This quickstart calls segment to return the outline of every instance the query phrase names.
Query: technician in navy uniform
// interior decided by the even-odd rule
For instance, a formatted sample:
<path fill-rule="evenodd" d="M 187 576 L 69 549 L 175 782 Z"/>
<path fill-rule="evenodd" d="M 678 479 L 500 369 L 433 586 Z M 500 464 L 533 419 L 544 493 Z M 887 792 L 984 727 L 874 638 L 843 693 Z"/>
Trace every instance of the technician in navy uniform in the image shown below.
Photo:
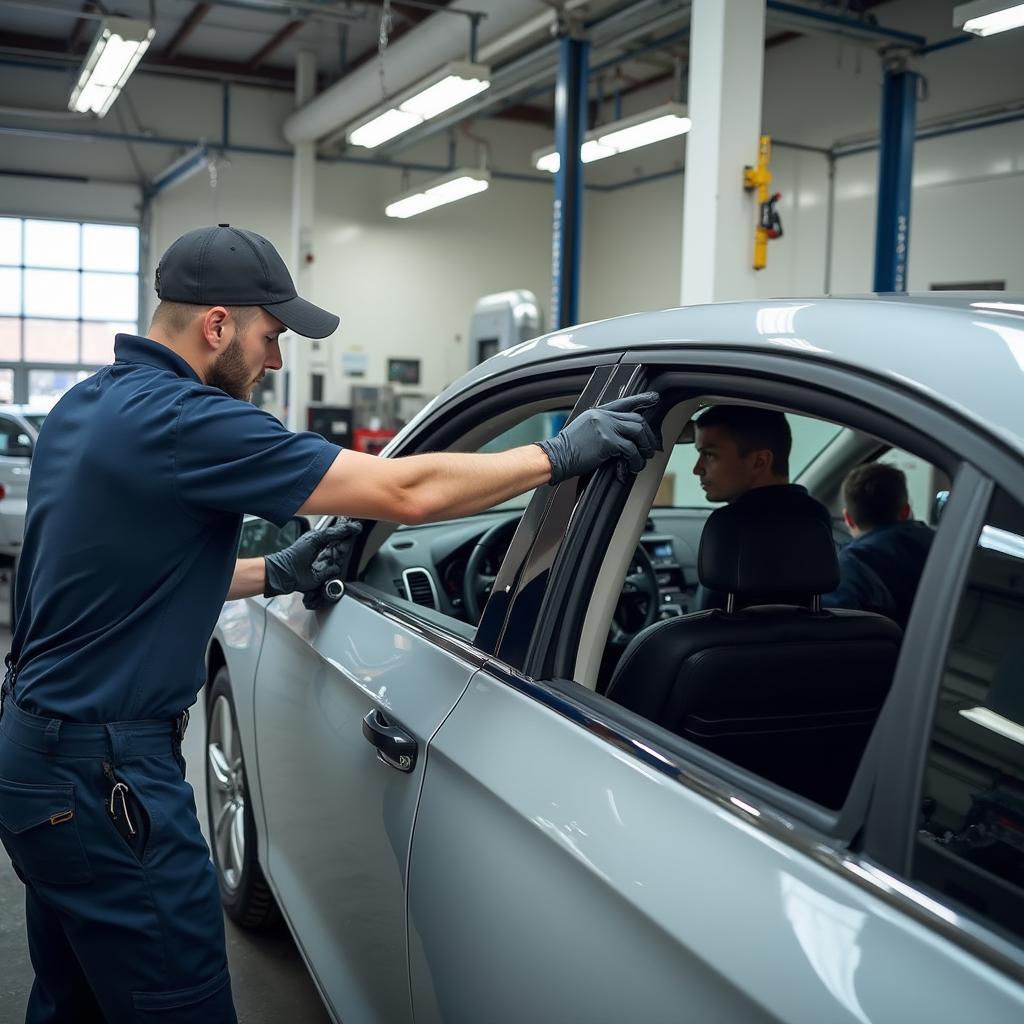
<path fill-rule="evenodd" d="M 342 542 L 352 527 L 314 536 L 271 558 L 236 560 L 242 515 L 249 512 L 282 526 L 296 513 L 346 515 L 415 523 L 477 512 L 535 487 L 592 471 L 607 459 L 622 458 L 638 472 L 657 444 L 641 414 L 658 396 L 640 395 L 585 412 L 550 440 L 498 454 L 436 454 L 389 460 L 343 450 L 312 433 L 293 433 L 247 401 L 258 379 L 282 366 L 278 337 L 287 328 L 304 337 L 325 338 L 338 327 L 338 318 L 297 296 L 286 267 L 270 242 L 252 232 L 221 225 L 184 234 L 162 256 L 155 279 L 159 302 L 147 337 L 117 335 L 114 362 L 69 391 L 48 415 L 34 455 L 25 538 L 16 589 L 16 622 L 0 714 L 0 837 L 26 889 L 28 940 L 35 977 L 25 1020 L 82 1024 L 165 1020 L 179 1024 L 235 1022 L 217 883 L 179 751 L 186 715 L 204 681 L 204 650 L 224 599 L 318 589 L 330 567 L 322 550 Z"/>

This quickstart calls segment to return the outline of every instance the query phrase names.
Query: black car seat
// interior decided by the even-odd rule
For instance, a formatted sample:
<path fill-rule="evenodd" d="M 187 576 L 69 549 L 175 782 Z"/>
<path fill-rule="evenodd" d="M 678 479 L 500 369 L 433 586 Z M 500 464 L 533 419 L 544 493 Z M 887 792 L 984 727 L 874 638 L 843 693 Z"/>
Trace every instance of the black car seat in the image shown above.
<path fill-rule="evenodd" d="M 708 516 L 698 552 L 698 576 L 706 587 L 728 594 L 728 610 L 711 609 L 658 622 L 637 634 L 625 650 L 608 687 L 607 696 L 623 706 L 761 776 L 832 808 L 841 806 L 890 686 L 902 636 L 900 628 L 887 618 L 869 612 L 820 608 L 820 595 L 836 588 L 839 576 L 834 540 L 824 520 L 809 517 L 745 518 L 728 505 Z"/>

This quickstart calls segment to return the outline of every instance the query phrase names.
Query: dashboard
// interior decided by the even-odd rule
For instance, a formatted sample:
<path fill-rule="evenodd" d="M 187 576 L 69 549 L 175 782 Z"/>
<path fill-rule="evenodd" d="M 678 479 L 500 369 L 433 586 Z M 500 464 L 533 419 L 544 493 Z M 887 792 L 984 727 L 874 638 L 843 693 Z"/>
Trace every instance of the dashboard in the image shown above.
<path fill-rule="evenodd" d="M 380 548 L 365 570 L 362 581 L 384 592 L 466 622 L 463 591 L 467 565 L 477 543 L 488 530 L 505 523 L 508 538 L 490 551 L 479 568 L 482 573 L 495 576 L 522 514 L 519 510 L 490 512 L 460 519 L 413 527 L 399 527 Z M 659 619 L 684 614 L 691 608 L 698 581 L 697 565 L 700 537 L 711 509 L 652 508 L 639 543 L 649 557 L 657 579 L 659 594 Z M 833 529 L 838 547 L 849 541 L 849 536 L 839 522 Z M 640 567 L 634 562 L 631 571 Z"/>

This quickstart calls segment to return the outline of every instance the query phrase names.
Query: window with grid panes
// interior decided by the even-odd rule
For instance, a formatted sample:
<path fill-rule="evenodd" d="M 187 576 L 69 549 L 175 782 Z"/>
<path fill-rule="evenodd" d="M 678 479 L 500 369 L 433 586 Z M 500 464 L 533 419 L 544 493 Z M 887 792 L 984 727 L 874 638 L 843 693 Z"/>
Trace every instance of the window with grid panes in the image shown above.
<path fill-rule="evenodd" d="M 134 226 L 10 217 L 0 217 L 0 364 L 59 365 L 63 367 L 96 367 L 112 362 L 114 335 L 119 332 L 138 332 L 138 266 L 139 229 Z M 43 370 L 35 372 L 36 387 L 55 388 L 72 381 L 68 373 Z"/>

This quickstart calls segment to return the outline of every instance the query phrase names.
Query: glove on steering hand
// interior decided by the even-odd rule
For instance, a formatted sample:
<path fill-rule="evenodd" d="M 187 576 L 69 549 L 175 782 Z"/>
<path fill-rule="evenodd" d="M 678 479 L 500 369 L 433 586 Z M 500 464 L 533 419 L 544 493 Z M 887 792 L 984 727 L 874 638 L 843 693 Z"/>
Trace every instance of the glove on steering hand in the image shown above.
<path fill-rule="evenodd" d="M 554 485 L 570 478 L 588 474 L 609 459 L 623 459 L 631 473 L 639 473 L 660 445 L 654 433 L 639 411 L 656 405 L 661 396 L 652 391 L 615 400 L 586 411 L 564 427 L 555 437 L 537 443 L 548 456 L 552 469 L 550 483 Z"/>
<path fill-rule="evenodd" d="M 320 530 L 310 530 L 285 550 L 265 556 L 265 579 L 264 597 L 271 597 L 298 591 L 305 593 L 315 592 L 329 579 L 340 571 L 348 540 L 361 531 L 361 523 L 340 518 L 334 525 Z"/>

